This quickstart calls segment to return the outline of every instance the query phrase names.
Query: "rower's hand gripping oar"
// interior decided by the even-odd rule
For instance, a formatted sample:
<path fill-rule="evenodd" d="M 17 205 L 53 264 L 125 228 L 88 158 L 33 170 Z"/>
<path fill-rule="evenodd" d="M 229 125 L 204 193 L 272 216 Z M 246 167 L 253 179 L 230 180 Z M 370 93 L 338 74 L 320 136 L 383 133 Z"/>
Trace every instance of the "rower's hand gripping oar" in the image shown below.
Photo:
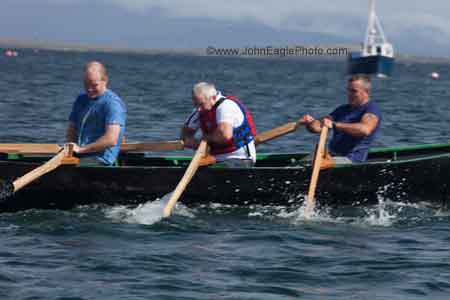
<path fill-rule="evenodd" d="M 323 158 L 325 154 L 325 146 L 328 130 L 328 126 L 322 125 L 319 142 L 315 154 L 311 178 L 308 194 L 306 201 L 305 214 L 306 217 L 310 217 L 315 209 L 316 198 L 315 200 L 315 193 L 318 179 L 322 163 Z"/>
<path fill-rule="evenodd" d="M 35 180 L 48 173 L 52 171 L 61 165 L 66 164 L 78 164 L 79 160 L 72 156 L 73 152 L 73 144 L 66 144 L 62 150 L 56 155 L 51 159 L 42 165 L 36 168 L 22 176 L 12 182 L 6 182 L 2 183 L 0 194 L 0 200 L 4 199 L 11 196 L 18 191 Z"/>
<path fill-rule="evenodd" d="M 182 178 L 175 189 L 172 193 L 170 198 L 164 209 L 163 217 L 168 217 L 170 216 L 175 205 L 180 197 L 195 174 L 200 164 L 201 159 L 206 155 L 208 146 L 206 141 L 202 140 L 194 156 L 184 174 Z"/>

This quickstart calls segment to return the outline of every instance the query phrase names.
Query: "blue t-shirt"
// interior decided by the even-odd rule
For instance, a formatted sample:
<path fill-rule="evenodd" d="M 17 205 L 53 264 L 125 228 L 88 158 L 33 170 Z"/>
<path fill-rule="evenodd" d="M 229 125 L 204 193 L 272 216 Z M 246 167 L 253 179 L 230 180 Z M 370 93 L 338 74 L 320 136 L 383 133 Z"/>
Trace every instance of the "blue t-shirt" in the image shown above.
<path fill-rule="evenodd" d="M 93 143 L 106 133 L 106 125 L 120 125 L 120 134 L 116 145 L 108 148 L 101 152 L 87 154 L 82 156 L 94 156 L 102 163 L 108 165 L 114 164 L 120 151 L 120 145 L 125 131 L 126 115 L 126 105 L 116 94 L 107 89 L 104 94 L 94 99 L 90 98 L 85 94 L 79 95 L 74 104 L 69 119 L 75 126 L 77 137 L 77 143 L 81 146 Z"/>
<path fill-rule="evenodd" d="M 374 139 L 375 139 L 380 127 L 381 121 L 381 112 L 377 104 L 371 101 L 366 104 L 358 107 L 354 107 L 349 104 L 342 105 L 335 109 L 330 115 L 335 122 L 352 123 L 356 123 L 360 122 L 364 114 L 369 113 L 373 114 L 378 117 L 378 123 L 374 131 L 368 137 L 355 137 L 338 130 L 334 130 L 332 139 L 329 145 L 330 152 L 334 155 L 345 156 L 354 162 L 363 162 L 367 160 L 369 148 Z"/>

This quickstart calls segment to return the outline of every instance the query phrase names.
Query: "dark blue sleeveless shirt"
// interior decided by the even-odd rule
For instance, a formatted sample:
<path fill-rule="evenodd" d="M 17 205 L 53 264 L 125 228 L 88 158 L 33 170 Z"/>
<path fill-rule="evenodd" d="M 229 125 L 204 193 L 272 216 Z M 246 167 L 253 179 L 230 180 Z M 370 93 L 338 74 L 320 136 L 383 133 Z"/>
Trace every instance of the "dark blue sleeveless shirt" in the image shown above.
<path fill-rule="evenodd" d="M 349 104 L 342 105 L 335 109 L 330 115 L 335 122 L 350 123 L 356 123 L 360 122 L 364 114 L 369 113 L 373 114 L 378 117 L 379 120 L 376 129 L 367 137 L 362 137 L 360 138 L 352 136 L 337 130 L 334 130 L 332 139 L 329 145 L 330 152 L 334 155 L 345 156 L 354 162 L 363 162 L 367 160 L 369 148 L 376 136 L 379 130 L 382 118 L 381 117 L 381 111 L 376 103 L 370 101 L 366 104 L 358 107 L 354 107 Z"/>

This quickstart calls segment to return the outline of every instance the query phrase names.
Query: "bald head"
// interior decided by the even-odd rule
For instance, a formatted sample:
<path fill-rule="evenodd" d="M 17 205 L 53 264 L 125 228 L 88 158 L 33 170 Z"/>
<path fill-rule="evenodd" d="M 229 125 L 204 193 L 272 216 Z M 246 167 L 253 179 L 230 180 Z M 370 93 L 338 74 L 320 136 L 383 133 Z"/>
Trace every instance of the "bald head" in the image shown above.
<path fill-rule="evenodd" d="M 88 73 L 97 73 L 101 76 L 102 80 L 106 81 L 107 83 L 108 79 L 108 76 L 107 71 L 104 65 L 101 63 L 97 61 L 92 61 L 88 63 L 87 63 L 84 68 L 85 75 Z"/>
<path fill-rule="evenodd" d="M 86 64 L 84 70 L 84 82 L 86 94 L 91 98 L 96 98 L 102 95 L 106 90 L 108 81 L 108 77 L 106 69 L 104 65 L 97 61 L 93 61 Z"/>

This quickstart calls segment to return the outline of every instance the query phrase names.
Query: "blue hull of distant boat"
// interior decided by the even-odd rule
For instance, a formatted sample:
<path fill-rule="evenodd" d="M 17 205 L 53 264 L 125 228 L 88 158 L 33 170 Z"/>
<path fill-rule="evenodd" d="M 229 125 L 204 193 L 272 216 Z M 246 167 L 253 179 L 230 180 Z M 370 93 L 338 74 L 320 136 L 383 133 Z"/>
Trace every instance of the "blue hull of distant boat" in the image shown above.
<path fill-rule="evenodd" d="M 364 57 L 358 56 L 350 56 L 348 62 L 348 74 L 357 74 L 378 75 L 391 76 L 394 65 L 394 58 L 379 55 L 377 56 L 368 56 Z"/>

